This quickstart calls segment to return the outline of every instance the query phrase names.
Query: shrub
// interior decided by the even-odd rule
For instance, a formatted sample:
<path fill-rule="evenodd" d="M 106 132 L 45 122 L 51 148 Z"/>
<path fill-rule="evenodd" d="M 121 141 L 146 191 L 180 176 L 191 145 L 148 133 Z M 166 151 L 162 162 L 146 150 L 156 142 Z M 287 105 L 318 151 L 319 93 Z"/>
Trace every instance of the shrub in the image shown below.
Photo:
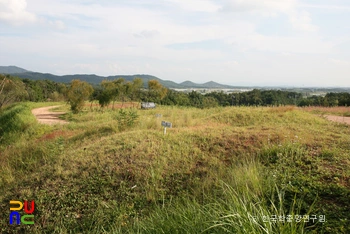
<path fill-rule="evenodd" d="M 123 131 L 134 126 L 139 116 L 138 115 L 136 110 L 132 109 L 128 110 L 130 111 L 125 111 L 124 109 L 120 109 L 116 117 L 116 118 L 118 122 L 118 127 L 119 131 Z"/>
<path fill-rule="evenodd" d="M 69 89 L 67 94 L 68 102 L 71 106 L 71 111 L 72 109 L 73 113 L 77 113 L 81 111 L 82 110 L 84 105 L 84 101 L 92 94 L 93 90 L 92 86 L 86 82 L 78 80 L 72 80 L 71 85 Z"/>

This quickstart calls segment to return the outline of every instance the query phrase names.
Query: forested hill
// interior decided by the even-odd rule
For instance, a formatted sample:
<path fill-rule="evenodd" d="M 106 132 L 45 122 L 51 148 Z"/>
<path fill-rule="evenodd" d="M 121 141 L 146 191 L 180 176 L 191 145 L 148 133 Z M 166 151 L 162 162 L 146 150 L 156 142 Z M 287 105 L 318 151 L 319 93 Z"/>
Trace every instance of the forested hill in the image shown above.
<path fill-rule="evenodd" d="M 92 74 L 83 74 L 67 75 L 59 76 L 48 73 L 31 72 L 21 68 L 14 66 L 0 66 L 0 74 L 10 74 L 17 77 L 25 79 L 38 80 L 45 80 L 45 79 L 57 82 L 65 83 L 69 83 L 72 79 L 77 79 L 88 82 L 92 84 L 100 84 L 102 80 L 112 80 L 120 78 L 123 78 L 127 81 L 131 81 L 137 77 L 142 79 L 145 85 L 150 80 L 156 80 L 164 86 L 168 88 L 182 89 L 183 88 L 205 88 L 209 89 L 214 88 L 222 88 L 220 89 L 229 88 L 233 88 L 233 86 L 219 84 L 215 82 L 211 81 L 203 84 L 197 84 L 190 81 L 187 81 L 179 84 L 172 81 L 167 80 L 163 80 L 157 77 L 150 75 L 138 74 L 140 75 L 119 75 L 109 76 L 105 77 Z"/>

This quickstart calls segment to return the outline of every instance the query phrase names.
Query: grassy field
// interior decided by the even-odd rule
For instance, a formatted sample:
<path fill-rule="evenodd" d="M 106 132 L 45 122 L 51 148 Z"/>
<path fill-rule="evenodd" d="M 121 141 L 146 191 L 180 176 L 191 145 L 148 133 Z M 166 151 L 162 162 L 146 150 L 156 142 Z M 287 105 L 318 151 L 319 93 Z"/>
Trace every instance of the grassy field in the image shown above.
<path fill-rule="evenodd" d="M 107 109 L 103 111 L 88 107 L 81 113 L 73 116 L 66 105 L 58 109 L 69 112 L 63 118 L 71 122 L 66 125 L 47 126 L 38 124 L 30 111 L 34 107 L 54 104 L 48 103 L 21 103 L 3 109 L 0 113 L 0 194 L 0 232 L 6 233 L 223 233 L 350 233 L 350 126 L 330 122 L 312 112 L 292 107 L 235 107 L 204 109 L 173 107 L 162 107 L 152 110 L 123 109 L 123 111 Z M 35 200 L 35 225 L 9 225 L 9 200 Z M 161 120 L 172 122 L 173 126 L 164 136 Z"/>

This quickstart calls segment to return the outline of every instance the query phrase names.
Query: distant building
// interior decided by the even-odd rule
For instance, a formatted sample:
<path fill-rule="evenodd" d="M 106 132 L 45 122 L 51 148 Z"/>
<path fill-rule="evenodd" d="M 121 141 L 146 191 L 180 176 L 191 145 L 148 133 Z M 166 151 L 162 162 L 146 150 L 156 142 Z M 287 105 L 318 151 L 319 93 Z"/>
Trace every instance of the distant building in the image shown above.
<path fill-rule="evenodd" d="M 151 109 L 156 108 L 156 104 L 153 102 L 142 102 L 141 105 L 141 109 Z"/>

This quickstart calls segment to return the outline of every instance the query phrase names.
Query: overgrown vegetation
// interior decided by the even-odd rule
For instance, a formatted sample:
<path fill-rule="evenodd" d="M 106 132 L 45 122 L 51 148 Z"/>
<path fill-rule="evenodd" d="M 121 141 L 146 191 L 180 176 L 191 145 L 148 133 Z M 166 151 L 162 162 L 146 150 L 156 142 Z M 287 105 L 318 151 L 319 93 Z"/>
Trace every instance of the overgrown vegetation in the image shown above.
<path fill-rule="evenodd" d="M 29 112 L 36 105 L 49 105 L 43 104 L 22 103 L 8 107 L 0 113 L 3 140 L 0 144 L 0 197 L 1 219 L 0 230 L 4 233 L 161 233 L 349 233 L 350 165 L 349 126 L 329 122 L 321 117 L 290 107 L 221 107 L 205 109 L 163 106 L 153 110 L 143 111 L 134 109 L 120 110 L 106 109 L 102 111 L 88 108 L 75 115 L 67 114 L 72 123 L 61 126 L 45 126 L 37 124 Z M 9 200 L 35 200 L 35 225 L 8 225 Z M 164 135 L 160 123 L 162 119 L 173 123 L 173 127 Z M 4 129 L 3 124 L 8 122 L 9 118 L 14 120 Z M 325 223 L 320 218 L 320 214 L 325 216 Z"/>

